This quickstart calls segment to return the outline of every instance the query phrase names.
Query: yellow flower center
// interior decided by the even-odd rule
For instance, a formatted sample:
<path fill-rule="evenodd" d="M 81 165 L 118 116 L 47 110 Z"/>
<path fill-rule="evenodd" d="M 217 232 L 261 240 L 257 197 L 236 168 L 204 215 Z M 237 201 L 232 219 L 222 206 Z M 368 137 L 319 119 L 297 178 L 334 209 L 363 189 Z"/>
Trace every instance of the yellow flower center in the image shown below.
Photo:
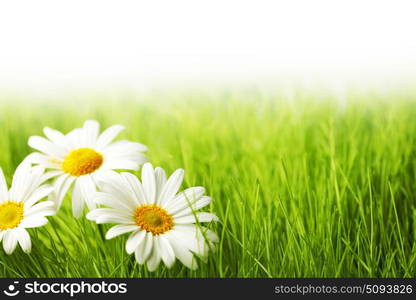
<path fill-rule="evenodd" d="M 0 231 L 17 227 L 20 223 L 23 218 L 23 203 L 20 203 L 12 201 L 6 201 L 8 202 L 1 203 L 0 206 Z"/>
<path fill-rule="evenodd" d="M 91 173 L 98 169 L 102 165 L 103 161 L 103 156 L 99 153 L 92 149 L 88 148 L 81 148 L 72 151 L 66 156 L 63 162 L 63 171 L 73 176 L 77 177 Z"/>
<path fill-rule="evenodd" d="M 169 215 L 167 211 L 155 205 L 143 205 L 136 208 L 134 213 L 134 217 L 136 224 L 142 228 L 142 229 L 152 233 L 153 235 L 157 235 L 162 234 L 170 230 L 173 226 L 173 219 L 171 215 Z"/>

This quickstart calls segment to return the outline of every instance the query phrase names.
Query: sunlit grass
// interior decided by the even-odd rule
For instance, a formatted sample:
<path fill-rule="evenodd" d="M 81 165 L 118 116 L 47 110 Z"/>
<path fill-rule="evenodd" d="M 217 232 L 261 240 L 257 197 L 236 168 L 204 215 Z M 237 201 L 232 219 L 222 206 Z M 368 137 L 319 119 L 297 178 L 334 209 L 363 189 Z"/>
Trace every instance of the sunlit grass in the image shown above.
<path fill-rule="evenodd" d="M 123 250 L 127 235 L 108 241 L 103 238 L 108 225 L 98 225 L 83 218 L 72 218 L 68 196 L 57 216 L 49 217 L 50 223 L 39 229 L 30 229 L 33 245 L 32 254 L 26 255 L 19 248 L 9 257 L 0 249 L 0 271 L 2 277 L 253 277 L 416 277 L 416 99 L 395 98 L 373 99 L 369 96 L 354 96 L 346 106 L 332 99 L 316 100 L 317 95 L 303 95 L 292 102 L 263 95 L 225 93 L 216 97 L 205 95 L 186 97 L 176 96 L 176 101 L 162 101 L 156 96 L 138 101 L 122 97 L 117 100 L 77 101 L 65 104 L 36 102 L 26 104 L 5 99 L 0 106 L 0 164 L 9 182 L 16 166 L 31 151 L 27 145 L 29 135 L 41 135 L 45 125 L 65 132 L 80 126 L 87 119 L 97 119 L 105 127 L 114 124 L 124 124 L 127 128 L 121 137 L 141 142 L 149 146 L 148 155 L 153 164 L 163 166 L 169 173 L 180 166 L 186 170 L 185 186 L 203 185 L 215 200 L 209 209 L 219 216 L 221 222 L 210 225 L 221 238 L 216 252 L 211 254 L 207 262 L 200 261 L 198 270 L 190 271 L 177 262 L 171 270 L 161 266 L 156 272 L 150 273 Z"/>

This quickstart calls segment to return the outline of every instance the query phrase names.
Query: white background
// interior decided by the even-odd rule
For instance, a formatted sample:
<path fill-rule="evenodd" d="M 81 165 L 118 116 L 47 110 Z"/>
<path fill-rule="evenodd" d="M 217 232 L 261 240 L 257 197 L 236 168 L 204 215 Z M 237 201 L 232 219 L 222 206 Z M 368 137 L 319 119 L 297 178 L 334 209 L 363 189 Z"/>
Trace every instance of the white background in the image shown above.
<path fill-rule="evenodd" d="M 297 78 L 307 81 L 330 81 L 342 82 L 350 80 L 366 84 L 370 82 L 398 84 L 413 80 L 416 63 L 416 1 L 354 0 L 340 1 L 334 0 L 240 1 L 214 0 L 200 1 L 196 0 L 138 1 L 75 0 L 67 1 L 52 0 L 4 1 L 0 2 L 0 90 L 34 90 L 42 92 L 53 89 L 66 88 L 96 88 L 112 86 L 152 86 L 156 84 L 180 85 L 207 84 L 218 82 L 256 83 Z"/>

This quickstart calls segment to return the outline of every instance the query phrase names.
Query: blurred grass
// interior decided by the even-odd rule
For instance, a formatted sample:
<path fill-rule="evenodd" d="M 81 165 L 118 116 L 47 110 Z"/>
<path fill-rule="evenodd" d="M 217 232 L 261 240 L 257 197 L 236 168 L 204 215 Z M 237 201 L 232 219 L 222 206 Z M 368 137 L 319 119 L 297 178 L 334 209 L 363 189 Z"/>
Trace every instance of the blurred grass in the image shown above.
<path fill-rule="evenodd" d="M 15 166 L 31 151 L 27 145 L 29 135 L 40 135 L 44 125 L 66 132 L 81 125 L 85 119 L 95 119 L 101 122 L 103 128 L 116 123 L 128 126 L 120 137 L 141 142 L 149 146 L 148 155 L 153 164 L 161 166 L 170 173 L 179 166 L 186 170 L 185 186 L 203 185 L 215 200 L 209 209 L 220 217 L 221 222 L 211 225 L 221 238 L 216 253 L 211 253 L 207 263 L 201 262 L 198 270 L 190 271 L 177 262 L 171 270 L 161 266 L 154 274 L 136 264 L 133 257 L 126 254 L 124 248 L 126 235 L 106 242 L 103 237 L 108 225 L 97 225 L 83 218 L 76 220 L 71 215 L 69 198 L 47 226 L 30 230 L 33 246 L 31 255 L 24 254 L 19 248 L 9 257 L 0 249 L 0 277 L 416 277 L 416 164 L 414 159 L 416 146 L 416 97 L 397 96 L 373 97 L 369 95 L 355 95 L 345 106 L 328 96 L 300 94 L 293 102 L 263 94 L 229 93 L 214 96 L 208 95 L 177 96 L 179 100 L 165 101 L 156 96 L 137 101 L 133 98 L 80 100 L 30 103 L 16 99 L 3 99 L 0 105 L 0 163 L 10 183 Z"/>

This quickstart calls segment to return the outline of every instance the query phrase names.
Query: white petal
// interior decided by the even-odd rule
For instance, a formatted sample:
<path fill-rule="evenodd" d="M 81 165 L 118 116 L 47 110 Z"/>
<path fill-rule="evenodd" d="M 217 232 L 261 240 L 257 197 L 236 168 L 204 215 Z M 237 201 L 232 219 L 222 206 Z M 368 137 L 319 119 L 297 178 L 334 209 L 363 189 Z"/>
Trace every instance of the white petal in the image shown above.
<path fill-rule="evenodd" d="M 54 190 L 53 186 L 47 185 L 43 185 L 39 187 L 29 196 L 29 198 L 25 201 L 25 209 L 28 209 L 37 202 L 43 198 L 47 196 L 54 191 Z"/>
<path fill-rule="evenodd" d="M 31 185 L 29 191 L 28 189 L 28 193 L 32 193 L 35 190 L 42 184 L 44 183 L 44 179 L 45 169 L 43 166 L 35 166 L 33 167 L 32 167 L 30 172 L 31 180 Z M 25 198 L 26 200 L 28 196 L 29 198 L 29 194 L 27 194 L 26 193 Z"/>
<path fill-rule="evenodd" d="M 189 250 L 175 235 L 174 231 L 171 231 L 166 234 L 166 238 L 168 238 L 176 257 L 187 267 L 193 270 L 197 269 L 198 266 L 196 261 L 193 256 L 193 255 Z"/>
<path fill-rule="evenodd" d="M 156 270 L 160 263 L 161 258 L 159 252 L 159 251 L 155 246 L 152 253 L 147 261 L 147 269 L 151 272 L 157 271 Z"/>
<path fill-rule="evenodd" d="M 125 212 L 109 208 L 99 208 L 91 211 L 86 215 L 87 219 L 95 221 L 98 224 L 111 223 L 115 223 L 133 225 L 135 224 L 134 220 L 132 216 L 125 213 Z"/>
<path fill-rule="evenodd" d="M 8 189 L 7 184 L 2 170 L 0 167 L 0 202 L 3 202 L 8 200 Z"/>
<path fill-rule="evenodd" d="M 116 218 L 120 219 L 127 220 L 134 223 L 133 217 L 129 214 L 123 211 L 117 210 L 118 209 L 106 208 L 98 208 L 91 211 L 87 214 L 87 219 L 92 220 L 98 221 L 99 218 Z M 126 222 L 122 222 L 123 224 Z"/>
<path fill-rule="evenodd" d="M 65 143 L 65 147 L 68 149 L 77 149 L 83 147 L 85 147 L 85 144 L 83 144 L 83 137 L 82 139 L 83 133 L 83 128 L 75 128 L 66 135 Z"/>
<path fill-rule="evenodd" d="M 99 124 L 97 121 L 93 120 L 88 120 L 84 122 L 83 131 L 83 141 L 82 143 L 87 146 L 91 146 L 95 144 L 96 144 L 97 139 L 99 131 Z"/>
<path fill-rule="evenodd" d="M 51 171 L 47 172 L 44 174 L 43 175 L 41 181 L 44 182 L 52 178 L 57 177 L 61 175 L 66 174 L 64 172 L 60 170 L 55 170 L 57 171 Z"/>
<path fill-rule="evenodd" d="M 210 230 L 205 228 L 205 230 L 204 228 L 205 234 L 206 236 L 209 241 L 209 242 L 216 243 L 219 241 L 218 235 L 214 232 Z"/>
<path fill-rule="evenodd" d="M 39 136 L 31 136 L 28 141 L 28 145 L 33 148 L 41 152 L 53 157 L 59 158 L 63 158 L 64 155 L 67 151 L 62 147 L 58 145 L 53 143 L 47 139 Z"/>
<path fill-rule="evenodd" d="M 174 214 L 174 217 L 177 218 L 193 214 L 193 212 L 194 212 L 206 206 L 212 202 L 212 198 L 211 198 L 207 196 L 203 196 L 195 203 L 180 211 Z"/>
<path fill-rule="evenodd" d="M 200 229 L 196 225 L 190 224 L 192 225 L 175 225 L 174 230 L 172 230 L 170 234 L 179 242 L 185 247 L 191 251 L 202 257 L 206 256 L 208 249 L 205 239 Z"/>
<path fill-rule="evenodd" d="M 61 170 L 62 168 L 60 163 L 61 163 L 63 159 L 61 158 L 55 158 L 36 152 L 29 154 L 24 160 L 24 162 L 26 162 L 43 166 L 44 168 Z"/>
<path fill-rule="evenodd" d="M 110 228 L 107 232 L 105 237 L 107 238 L 105 239 L 111 239 L 117 236 L 133 231 L 138 229 L 138 226 L 136 225 L 126 225 L 120 224 L 122 225 L 116 225 Z"/>
<path fill-rule="evenodd" d="M 169 203 L 174 197 L 178 191 L 183 180 L 184 176 L 184 170 L 182 169 L 178 169 L 171 175 L 166 183 L 163 188 L 160 195 L 160 204 L 166 207 Z"/>
<path fill-rule="evenodd" d="M 135 252 L 135 257 L 136 261 L 140 264 L 144 264 L 151 252 L 153 247 L 153 235 L 150 233 L 146 232 L 145 240 L 141 243 L 140 243 Z"/>
<path fill-rule="evenodd" d="M 101 148 L 108 145 L 125 127 L 121 125 L 115 125 L 113 126 L 112 126 L 103 131 L 99 137 L 98 137 L 96 145 L 99 148 Z"/>
<path fill-rule="evenodd" d="M 101 171 L 94 173 L 94 178 L 100 190 L 104 192 L 112 195 L 118 199 L 121 198 L 125 199 L 129 198 L 130 187 L 122 178 L 120 174 L 114 171 L 110 170 L 104 170 L 106 171 Z"/>
<path fill-rule="evenodd" d="M 96 192 L 96 187 L 90 175 L 83 175 L 85 176 L 80 176 L 77 181 L 78 184 L 80 189 L 81 195 L 83 199 L 87 205 L 89 210 L 95 209 L 95 204 L 93 200 L 92 199 L 93 194 Z"/>
<path fill-rule="evenodd" d="M 135 197 L 133 197 L 135 201 L 134 204 L 137 205 L 143 205 L 147 203 L 146 201 L 146 197 L 144 192 L 143 187 L 138 178 L 134 175 L 130 173 L 124 172 L 120 174 L 128 183 Z"/>
<path fill-rule="evenodd" d="M 22 163 L 18 165 L 13 176 L 12 183 L 9 193 L 9 200 L 17 201 L 21 201 L 26 197 L 24 196 L 30 192 L 30 188 L 33 184 L 31 174 L 32 169 L 31 164 L 26 162 L 22 162 Z"/>
<path fill-rule="evenodd" d="M 64 141 L 65 137 L 60 131 L 55 130 L 48 127 L 44 127 L 43 131 L 46 137 L 50 140 L 55 143 L 60 144 Z"/>
<path fill-rule="evenodd" d="M 133 156 L 137 153 L 145 152 L 148 150 L 146 146 L 142 144 L 136 142 L 132 142 L 128 140 L 120 140 L 110 144 L 103 148 L 103 152 L 110 155 L 114 155 L 115 157 L 128 156 Z"/>
<path fill-rule="evenodd" d="M 161 257 L 163 261 L 168 268 L 172 267 L 175 261 L 175 255 L 173 250 L 170 244 L 168 239 L 163 235 L 159 235 L 158 238 L 159 246 Z"/>
<path fill-rule="evenodd" d="M 86 218 L 89 220 L 93 221 L 97 221 L 96 220 L 101 214 L 102 213 L 98 210 L 102 209 L 100 208 L 96 209 L 90 211 L 86 214 Z"/>
<path fill-rule="evenodd" d="M 55 203 L 51 201 L 43 201 L 33 206 L 28 209 L 25 208 L 25 211 L 24 215 L 25 217 L 34 216 L 42 216 L 40 217 L 47 216 L 51 216 L 55 214 L 56 214 L 56 212 Z"/>
<path fill-rule="evenodd" d="M 142 169 L 142 178 L 143 188 L 146 196 L 147 204 L 154 204 L 156 200 L 156 186 L 155 173 L 153 167 L 150 163 L 145 163 Z"/>
<path fill-rule="evenodd" d="M 118 173 L 110 170 L 102 171 L 94 175 L 95 180 L 98 184 L 99 188 L 104 192 L 110 194 L 114 197 L 120 201 L 126 202 L 125 204 L 132 207 L 137 207 L 138 203 L 137 198 L 136 200 L 135 194 L 128 181 L 122 176 Z"/>
<path fill-rule="evenodd" d="M 156 270 L 159 265 L 161 260 L 160 249 L 155 245 L 151 254 L 147 261 L 147 267 L 150 272 L 152 272 Z M 156 244 L 158 239 L 156 236 L 154 239 Z"/>
<path fill-rule="evenodd" d="M 17 168 L 13 177 L 12 185 L 9 192 L 9 200 L 21 202 L 25 202 L 31 195 L 37 189 L 41 183 L 42 176 L 44 171 L 44 168 L 40 166 L 31 167 L 30 163 L 21 163 Z"/>
<path fill-rule="evenodd" d="M 97 217 L 96 222 L 97 224 L 116 223 L 122 224 L 131 225 L 135 224 L 134 220 L 131 218 L 122 217 L 113 215 L 112 216 L 104 215 L 105 216 L 101 216 Z"/>
<path fill-rule="evenodd" d="M 218 221 L 219 220 L 217 216 L 213 214 L 205 212 L 196 213 L 196 215 L 197 220 L 195 219 L 195 215 L 193 214 L 188 215 L 177 218 L 175 216 L 175 221 L 174 219 L 175 224 L 184 224 L 197 223 L 197 221 L 201 223 L 204 222 Z"/>
<path fill-rule="evenodd" d="M 54 201 L 56 204 L 58 210 L 61 206 L 64 198 L 73 182 L 76 180 L 76 177 L 69 176 L 68 174 L 64 174 L 57 178 L 53 185 L 54 187 L 54 192 L 50 194 L 49 200 Z"/>
<path fill-rule="evenodd" d="M 160 195 L 163 188 L 167 181 L 166 173 L 165 172 L 162 168 L 158 167 L 156 167 L 155 170 L 156 188 L 156 204 L 160 205 Z"/>
<path fill-rule="evenodd" d="M 43 217 L 35 216 L 29 216 L 25 218 L 24 218 L 19 225 L 19 227 L 26 228 L 33 228 L 42 226 L 46 225 L 48 221 L 47 218 Z"/>
<path fill-rule="evenodd" d="M 15 250 L 17 243 L 17 239 L 15 234 L 16 234 L 14 230 L 8 230 L 4 233 L 3 240 L 3 247 L 5 252 L 9 255 Z"/>
<path fill-rule="evenodd" d="M 84 202 L 81 191 L 80 187 L 79 180 L 76 180 L 72 194 L 72 207 L 73 215 L 75 218 L 79 218 L 82 214 L 84 207 Z"/>
<path fill-rule="evenodd" d="M 118 199 L 112 194 L 101 192 L 97 192 L 93 194 L 92 199 L 96 204 L 103 205 L 116 209 L 121 210 L 124 212 L 129 213 L 135 210 L 136 206 L 129 204 L 132 202 L 128 201 L 123 201 L 119 199 Z"/>
<path fill-rule="evenodd" d="M 146 234 L 147 233 L 143 230 L 139 230 L 131 234 L 126 243 L 126 251 L 128 254 L 132 254 L 138 247 L 141 242 L 142 244 L 145 238 Z"/>
<path fill-rule="evenodd" d="M 30 237 L 27 231 L 23 228 L 17 228 L 16 231 L 16 236 L 19 243 L 22 249 L 25 253 L 29 253 L 31 250 L 31 248 L 32 246 Z"/>
<path fill-rule="evenodd" d="M 135 171 L 139 169 L 140 165 L 144 162 L 146 162 L 146 160 L 141 158 L 140 159 L 136 159 L 116 158 L 110 158 L 106 157 L 103 164 L 102 168 L 114 170 L 131 170 Z"/>
<path fill-rule="evenodd" d="M 146 162 L 147 158 L 141 152 L 142 148 L 140 144 L 131 142 L 130 141 L 123 140 L 114 143 L 104 148 L 101 152 L 105 158 L 102 168 L 113 169 L 125 169 L 138 170 L 139 166 Z"/>
<path fill-rule="evenodd" d="M 164 207 L 172 214 L 174 214 L 183 210 L 187 208 L 201 198 L 205 193 L 205 188 L 201 187 L 191 187 L 178 194 L 173 200 L 169 202 L 169 205 Z"/>

